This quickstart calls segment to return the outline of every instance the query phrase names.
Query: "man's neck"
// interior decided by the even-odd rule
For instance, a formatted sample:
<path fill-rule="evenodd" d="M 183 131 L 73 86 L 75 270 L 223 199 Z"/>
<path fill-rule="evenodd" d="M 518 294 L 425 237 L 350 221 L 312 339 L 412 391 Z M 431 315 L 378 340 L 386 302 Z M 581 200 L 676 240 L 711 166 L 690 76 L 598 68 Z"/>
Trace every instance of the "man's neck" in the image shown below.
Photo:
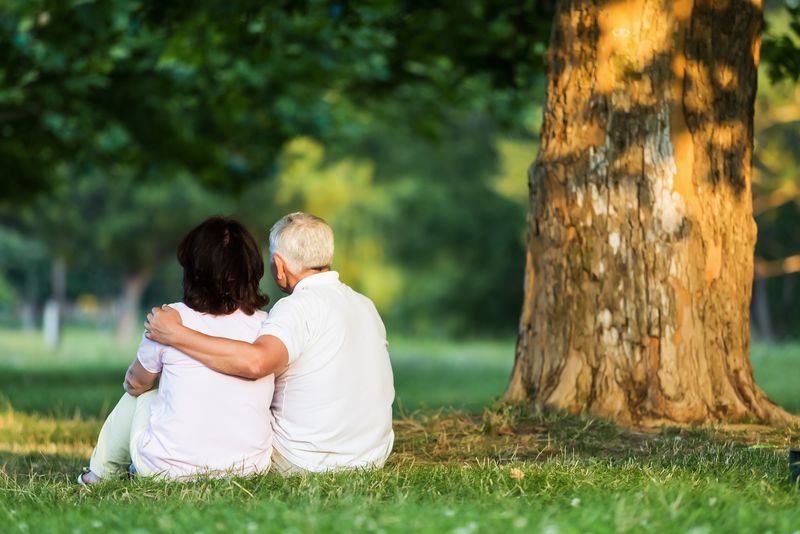
<path fill-rule="evenodd" d="M 303 280 L 314 275 L 332 271 L 329 266 L 317 269 L 308 269 L 296 275 L 288 272 L 287 280 L 289 283 L 289 287 L 287 293 L 291 294 L 299 283 Z"/>

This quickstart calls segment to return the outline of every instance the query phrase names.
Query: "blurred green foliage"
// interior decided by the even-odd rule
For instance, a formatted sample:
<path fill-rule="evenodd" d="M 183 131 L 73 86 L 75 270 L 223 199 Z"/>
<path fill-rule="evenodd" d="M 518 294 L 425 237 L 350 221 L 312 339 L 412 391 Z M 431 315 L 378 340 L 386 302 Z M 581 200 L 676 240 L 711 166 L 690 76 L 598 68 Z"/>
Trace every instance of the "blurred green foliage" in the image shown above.
<path fill-rule="evenodd" d="M 790 79 L 796 82 L 800 76 L 800 5 L 795 0 L 789 4 L 788 0 L 784 5 L 786 16 L 779 19 L 776 17 L 769 21 L 768 31 L 763 42 L 762 56 L 768 65 L 770 80 L 775 81 Z"/>
<path fill-rule="evenodd" d="M 0 0 L 0 307 L 0 320 L 13 321 L 23 303 L 39 307 L 50 292 L 50 267 L 55 260 L 66 262 L 68 300 L 94 306 L 134 293 L 144 307 L 181 298 L 180 272 L 172 258 L 177 241 L 189 228 L 210 214 L 229 214 L 244 220 L 264 246 L 267 228 L 282 214 L 299 208 L 329 219 L 337 234 L 336 267 L 347 282 L 374 298 L 392 328 L 429 335 L 514 334 L 521 302 L 527 197 L 526 168 L 535 157 L 535 137 L 543 100 L 542 65 L 553 3 L 545 0 L 449 0 L 435 3 L 391 0 L 270 2 L 205 0 L 199 2 L 126 0 L 90 1 Z M 758 256 L 770 261 L 800 252 L 795 227 L 798 217 L 798 93 L 790 81 L 797 73 L 798 9 L 768 5 L 764 55 L 773 83 L 763 79 L 757 103 L 755 197 L 759 227 Z M 796 325 L 790 311 L 800 292 L 791 275 L 768 280 L 769 310 L 782 323 L 778 333 L 789 334 Z M 263 286 L 278 298 L 271 282 Z"/>
<path fill-rule="evenodd" d="M 796 231 L 800 218 L 800 86 L 796 83 L 800 69 L 800 8 L 779 4 L 765 13 L 767 24 L 762 54 L 765 61 L 759 75 L 759 87 L 755 105 L 755 140 L 753 186 L 753 202 L 758 231 L 756 256 L 759 260 L 778 261 L 800 254 L 800 234 Z M 800 273 L 786 271 L 783 275 L 757 281 L 754 287 L 753 321 L 756 335 L 771 342 L 776 338 L 797 338 L 800 318 L 795 312 L 796 304 L 800 298 Z"/>
<path fill-rule="evenodd" d="M 457 126 L 463 137 L 456 143 L 439 145 L 394 132 L 382 132 L 370 139 L 371 151 L 380 155 L 373 160 L 353 157 L 327 165 L 323 148 L 307 139 L 299 139 L 290 144 L 280 166 L 278 202 L 286 202 L 287 209 L 302 209 L 319 214 L 331 222 L 337 237 L 337 252 L 334 265 L 348 282 L 371 297 L 392 325 L 428 335 L 462 335 L 472 333 L 513 333 L 521 306 L 523 281 L 525 216 L 528 195 L 525 188 L 504 189 L 500 184 L 527 167 L 535 151 L 532 140 L 503 140 L 504 151 L 496 152 L 489 126 L 479 121 Z"/>
<path fill-rule="evenodd" d="M 383 102 L 390 102 L 389 114 L 429 135 L 436 135 L 440 117 L 450 109 L 467 107 L 487 113 L 509 124 L 518 124 L 518 105 L 527 100 L 539 70 L 549 18 L 534 0 L 520 2 L 477 0 L 436 3 L 377 0 L 356 3 L 312 0 L 272 2 L 205 0 L 201 2 L 124 0 L 92 1 L 3 0 L 0 5 L 0 153 L 5 173 L 0 185 L 0 203 L 54 188 L 58 163 L 106 168 L 121 161 L 137 168 L 138 179 L 162 180 L 181 170 L 200 182 L 227 191 L 240 191 L 246 184 L 274 175 L 274 162 L 284 143 L 299 134 L 327 140 L 362 134 L 371 117 L 381 113 Z"/>
<path fill-rule="evenodd" d="M 0 181 L 0 232 L 8 239 L 34 243 L 46 254 L 0 267 L 8 282 L 0 302 L 43 301 L 49 288 L 47 264 L 55 259 L 68 264 L 67 298 L 74 300 L 88 293 L 103 298 L 138 291 L 146 280 L 145 304 L 180 298 L 180 276 L 170 259 L 179 237 L 208 214 L 223 213 L 241 217 L 265 244 L 267 227 L 285 211 L 304 209 L 329 218 L 337 233 L 337 265 L 346 280 L 375 298 L 383 312 L 405 327 L 451 334 L 514 328 L 521 298 L 524 195 L 511 197 L 493 187 L 500 163 L 494 142 L 502 136 L 521 137 L 531 147 L 535 96 L 541 92 L 541 65 L 549 24 L 548 3 L 476 0 L 436 3 L 375 0 L 356 4 L 332 1 L 254 2 L 250 1 L 154 2 L 128 0 L 47 2 L 3 0 L 0 6 L 0 157 L 5 169 Z"/>

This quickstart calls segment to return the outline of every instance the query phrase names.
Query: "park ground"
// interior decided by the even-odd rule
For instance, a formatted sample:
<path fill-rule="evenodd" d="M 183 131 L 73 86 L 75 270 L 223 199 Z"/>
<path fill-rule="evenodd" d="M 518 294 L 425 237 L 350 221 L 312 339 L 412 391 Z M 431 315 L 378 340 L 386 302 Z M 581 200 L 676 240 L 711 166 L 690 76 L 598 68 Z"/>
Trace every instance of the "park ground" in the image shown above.
<path fill-rule="evenodd" d="M 67 331 L 61 350 L 47 355 L 37 335 L 0 329 L 0 532 L 164 532 L 359 531 L 392 532 L 417 531 L 467 533 L 490 532 L 800 532 L 800 493 L 788 483 L 786 451 L 791 444 L 800 445 L 800 431 L 745 425 L 709 428 L 623 429 L 601 419 L 559 414 L 534 414 L 496 402 L 507 382 L 513 357 L 513 341 L 442 341 L 394 340 L 391 347 L 397 387 L 395 451 L 384 470 L 280 479 L 278 475 L 172 484 L 150 480 L 116 481 L 86 491 L 71 482 L 81 466 L 85 465 L 103 418 L 120 395 L 122 374 L 134 347 L 118 348 L 108 335 L 84 330 Z M 800 413 L 800 389 L 797 385 L 800 345 L 767 346 L 755 344 L 752 359 L 758 383 L 778 402 L 794 413 Z"/>

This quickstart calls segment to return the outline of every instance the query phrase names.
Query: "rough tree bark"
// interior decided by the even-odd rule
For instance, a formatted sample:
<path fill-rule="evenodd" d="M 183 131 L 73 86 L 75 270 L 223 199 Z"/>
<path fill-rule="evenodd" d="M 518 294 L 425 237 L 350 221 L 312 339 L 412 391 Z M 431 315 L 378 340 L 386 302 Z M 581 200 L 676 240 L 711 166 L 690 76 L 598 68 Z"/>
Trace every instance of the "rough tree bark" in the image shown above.
<path fill-rule="evenodd" d="M 731 0 L 629 0 L 625 1 L 567 0 L 558 3 L 547 61 L 547 96 L 539 153 L 529 172 L 530 200 L 526 284 L 515 365 L 506 398 L 574 412 L 583 411 L 610 417 L 624 424 L 750 420 L 773 422 L 790 418 L 756 387 L 749 361 L 749 314 L 756 229 L 752 214 L 751 171 L 754 102 L 762 13 L 757 1 Z"/>

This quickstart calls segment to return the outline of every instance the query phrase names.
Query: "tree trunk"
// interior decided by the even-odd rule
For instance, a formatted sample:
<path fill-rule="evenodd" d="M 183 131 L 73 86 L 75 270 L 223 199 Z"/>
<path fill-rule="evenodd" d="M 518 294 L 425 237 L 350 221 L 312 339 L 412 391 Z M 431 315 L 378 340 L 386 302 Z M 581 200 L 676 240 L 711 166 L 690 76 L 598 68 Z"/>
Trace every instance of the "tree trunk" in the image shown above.
<path fill-rule="evenodd" d="M 56 257 L 53 261 L 51 272 L 51 297 L 46 304 L 43 316 L 43 331 L 45 343 L 49 349 L 54 350 L 60 345 L 61 341 L 66 304 L 67 265 L 65 260 L 61 257 Z"/>
<path fill-rule="evenodd" d="M 36 326 L 36 306 L 37 284 L 37 278 L 31 270 L 27 270 L 25 276 L 25 284 L 22 303 L 21 316 L 22 329 L 29 332 L 35 330 Z"/>
<path fill-rule="evenodd" d="M 566 0 L 558 3 L 547 61 L 547 99 L 541 133 L 541 149 L 529 172 L 530 202 L 525 292 L 515 365 L 506 398 L 530 401 L 545 407 L 608 416 L 624 424 L 693 423 L 750 419 L 761 421 L 787 420 L 790 416 L 767 399 L 754 382 L 749 359 L 749 314 L 756 229 L 752 214 L 751 171 L 754 102 L 762 13 L 756 2 L 739 0 L 695 1 L 630 0 L 625 2 Z"/>
<path fill-rule="evenodd" d="M 123 292 L 120 298 L 120 312 L 116 332 L 116 337 L 119 342 L 123 343 L 131 341 L 134 337 L 141 330 L 140 326 L 144 319 L 140 316 L 142 296 L 151 278 L 150 272 L 141 272 L 127 277 L 125 281 Z"/>
<path fill-rule="evenodd" d="M 53 300 L 57 302 L 62 311 L 66 307 L 67 269 L 67 264 L 65 259 L 61 257 L 57 257 L 53 261 L 51 273 L 51 282 L 52 286 L 51 291 Z"/>

